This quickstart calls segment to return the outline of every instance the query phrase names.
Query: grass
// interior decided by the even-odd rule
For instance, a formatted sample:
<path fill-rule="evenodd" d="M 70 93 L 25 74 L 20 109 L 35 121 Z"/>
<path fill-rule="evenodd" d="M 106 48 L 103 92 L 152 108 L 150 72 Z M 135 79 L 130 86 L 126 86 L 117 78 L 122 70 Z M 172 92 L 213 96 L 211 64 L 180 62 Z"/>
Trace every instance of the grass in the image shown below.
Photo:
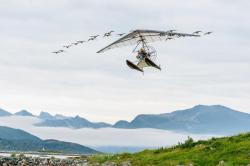
<path fill-rule="evenodd" d="M 246 133 L 235 136 L 219 138 L 213 138 L 209 140 L 205 141 L 200 141 L 194 142 L 192 138 L 188 138 L 184 143 L 176 145 L 172 147 L 168 148 L 161 148 L 154 150 L 145 150 L 141 152 L 132 154 L 128 153 L 119 154 L 111 155 L 95 155 L 89 158 L 90 163 L 98 163 L 113 162 L 119 165 L 125 162 L 130 162 L 134 166 L 170 166 L 183 165 L 204 166 L 214 166 L 218 165 L 231 166 L 247 166 L 250 162 L 250 133 Z"/>

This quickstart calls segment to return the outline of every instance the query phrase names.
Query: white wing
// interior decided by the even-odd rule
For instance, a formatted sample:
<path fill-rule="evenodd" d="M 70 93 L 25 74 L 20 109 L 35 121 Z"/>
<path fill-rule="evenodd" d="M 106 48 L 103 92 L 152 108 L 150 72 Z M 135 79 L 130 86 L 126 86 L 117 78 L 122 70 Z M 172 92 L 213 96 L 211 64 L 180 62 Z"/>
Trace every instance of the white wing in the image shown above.
<path fill-rule="evenodd" d="M 168 31 L 164 31 L 146 30 L 135 30 L 114 42 L 102 49 L 97 52 L 97 53 L 101 53 L 113 48 L 121 47 L 125 46 L 138 44 L 138 42 L 143 41 L 147 43 L 153 42 L 161 40 L 165 40 L 167 38 L 172 37 L 170 38 L 188 37 L 200 37 L 200 35 L 189 34 L 181 33 L 177 33 Z"/>

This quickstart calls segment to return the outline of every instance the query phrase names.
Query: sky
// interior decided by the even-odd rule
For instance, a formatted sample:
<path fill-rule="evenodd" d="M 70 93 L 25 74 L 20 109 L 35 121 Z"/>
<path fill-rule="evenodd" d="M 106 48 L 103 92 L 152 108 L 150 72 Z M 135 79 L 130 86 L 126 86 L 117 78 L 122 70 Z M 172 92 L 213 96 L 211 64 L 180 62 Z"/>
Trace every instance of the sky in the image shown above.
<path fill-rule="evenodd" d="M 135 1 L 129 0 L 83 0 L 0 0 L 0 107 L 11 112 L 27 109 L 35 115 L 44 110 L 53 114 L 79 115 L 93 121 L 103 121 L 112 123 L 121 119 L 130 120 L 138 114 L 153 114 L 170 112 L 175 110 L 189 108 L 200 103 L 208 105 L 219 104 L 227 106 L 237 110 L 250 113 L 250 30 L 249 14 L 250 16 L 250 1 L 244 0 L 239 1 L 225 0 L 190 0 L 186 1 L 178 0 L 139 0 Z M 151 68 L 146 69 L 144 75 L 127 67 L 125 61 L 126 59 L 135 60 L 131 53 L 133 46 L 110 50 L 102 54 L 97 54 L 96 51 L 119 38 L 115 35 L 107 39 L 100 38 L 96 41 L 70 48 L 63 54 L 55 55 L 50 52 L 63 48 L 62 45 L 71 43 L 78 40 L 87 40 L 90 35 L 98 34 L 102 35 L 106 32 L 112 30 L 116 33 L 129 32 L 135 29 L 143 29 L 166 30 L 175 29 L 179 32 L 191 33 L 197 30 L 208 31 L 214 31 L 212 35 L 199 38 L 187 38 L 164 42 L 158 42 L 150 44 L 156 48 L 158 54 L 157 63 L 161 65 L 162 72 Z"/>

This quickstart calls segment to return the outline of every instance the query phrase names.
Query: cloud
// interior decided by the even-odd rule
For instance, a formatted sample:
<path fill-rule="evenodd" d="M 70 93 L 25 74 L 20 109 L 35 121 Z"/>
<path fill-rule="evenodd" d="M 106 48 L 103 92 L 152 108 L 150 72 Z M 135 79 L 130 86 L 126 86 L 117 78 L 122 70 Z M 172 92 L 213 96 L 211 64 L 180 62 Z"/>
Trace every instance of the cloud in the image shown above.
<path fill-rule="evenodd" d="M 14 0 L 4 0 L 0 7 L 1 30 L 0 35 L 1 39 L 0 62 L 0 106 L 13 112 L 25 107 L 35 113 L 42 111 L 72 115 L 78 114 L 94 121 L 105 121 L 114 122 L 119 119 L 126 119 L 130 120 L 139 113 L 160 113 L 190 107 L 196 104 L 223 104 L 241 111 L 249 112 L 250 78 L 249 35 L 250 23 L 246 21 L 249 14 L 248 7 L 250 3 L 246 1 L 237 2 L 220 0 L 188 1 L 167 1 L 161 0 L 156 2 L 151 0 L 141 1 L 119 1 L 111 0 L 105 1 L 89 0 L 85 1 L 75 0 L 36 1 L 30 0 L 25 0 L 21 2 Z M 82 39 L 86 40 L 91 34 L 101 34 L 113 28 L 116 32 L 128 32 L 135 28 L 156 29 L 162 30 L 175 29 L 181 32 L 191 32 L 195 30 L 214 31 L 214 34 L 208 37 L 183 39 L 166 42 L 151 43 L 158 50 L 158 61 L 164 69 L 160 72 L 153 69 L 146 69 L 145 75 L 130 70 L 125 63 L 126 59 L 134 60 L 131 54 L 132 46 L 119 49 L 115 49 L 103 54 L 96 54 L 96 51 L 118 38 L 103 39 L 70 49 L 65 54 L 55 55 L 50 53 L 65 44 Z"/>
<path fill-rule="evenodd" d="M 194 140 L 207 139 L 217 135 L 204 135 L 184 133 L 177 133 L 169 131 L 164 130 L 150 129 L 116 129 L 112 128 L 94 129 L 87 128 L 79 129 L 60 128 L 46 127 L 36 127 L 31 124 L 39 122 L 39 119 L 30 117 L 23 117 L 13 116 L 11 117 L 3 118 L 2 116 L 0 119 L 0 125 L 10 126 L 10 127 L 22 129 L 43 139 L 54 139 L 82 144 L 82 145 L 94 147 L 101 146 L 116 146 L 123 147 L 127 146 L 138 147 L 156 147 L 169 146 L 177 144 L 178 142 L 182 142 L 186 140 L 188 136 L 191 136 Z"/>

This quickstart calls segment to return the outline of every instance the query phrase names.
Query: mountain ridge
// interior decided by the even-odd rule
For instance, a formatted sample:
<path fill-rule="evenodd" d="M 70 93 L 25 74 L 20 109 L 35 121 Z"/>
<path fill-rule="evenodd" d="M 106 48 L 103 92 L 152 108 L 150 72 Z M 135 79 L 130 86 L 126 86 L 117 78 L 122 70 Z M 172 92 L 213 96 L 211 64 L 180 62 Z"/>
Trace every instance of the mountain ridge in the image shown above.
<path fill-rule="evenodd" d="M 98 128 L 111 127 L 111 125 L 103 122 L 97 122 L 95 123 L 91 122 L 84 118 L 79 117 L 81 116 L 75 116 L 77 117 L 72 117 L 64 119 L 47 119 L 39 123 L 35 124 L 37 126 L 57 127 L 66 127 L 73 128 L 77 129 L 86 127 L 91 128 Z"/>
<path fill-rule="evenodd" d="M 4 116 L 8 116 L 12 115 L 12 114 L 5 110 L 1 108 L 0 109 L 0 117 Z"/>
<path fill-rule="evenodd" d="M 118 120 L 115 124 L 111 125 L 107 125 L 103 127 L 109 127 L 127 129 L 148 128 L 152 128 L 166 130 L 176 131 L 181 132 L 185 132 L 201 134 L 234 134 L 236 133 L 250 131 L 250 114 L 234 110 L 228 107 L 220 105 L 197 105 L 192 108 L 174 111 L 169 113 L 153 114 L 143 114 L 137 115 L 134 119 L 129 122 L 125 120 Z M 45 121 L 40 124 L 40 126 L 45 126 L 56 127 L 52 125 Z M 95 128 L 102 128 L 103 126 L 98 127 L 94 127 L 90 125 L 83 125 L 74 128 L 88 127 Z M 66 125 L 57 125 L 60 127 L 66 127 Z M 68 121 L 63 120 L 65 124 Z M 70 122 L 66 124 L 71 124 Z"/>
<path fill-rule="evenodd" d="M 21 110 L 21 111 L 14 113 L 14 115 L 23 116 L 34 116 L 34 115 L 26 110 Z"/>

